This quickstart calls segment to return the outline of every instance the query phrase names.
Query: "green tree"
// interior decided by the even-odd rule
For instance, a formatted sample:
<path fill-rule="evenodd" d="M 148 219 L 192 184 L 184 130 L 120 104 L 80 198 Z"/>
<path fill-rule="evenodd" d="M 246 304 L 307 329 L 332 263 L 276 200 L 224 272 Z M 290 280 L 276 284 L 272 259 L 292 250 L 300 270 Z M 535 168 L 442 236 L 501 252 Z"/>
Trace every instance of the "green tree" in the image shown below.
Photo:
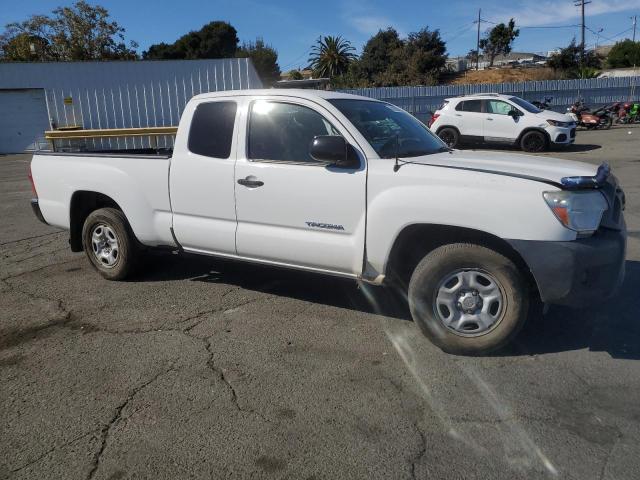
<path fill-rule="evenodd" d="M 0 35 L 0 60 L 5 61 L 43 61 L 53 59 L 53 55 L 50 48 L 50 44 L 44 39 L 38 36 L 26 33 L 20 33 L 13 35 Z"/>
<path fill-rule="evenodd" d="M 99 5 L 93 6 L 82 0 L 69 7 L 60 7 L 53 10 L 51 16 L 41 15 L 34 15 L 24 21 L 9 23 L 0 37 L 0 59 L 7 61 L 27 61 L 31 60 L 66 61 L 91 60 L 131 59 L 137 58 L 136 50 L 137 44 L 132 41 L 127 44 L 124 37 L 125 29 L 116 22 L 111 20 L 108 11 Z"/>
<path fill-rule="evenodd" d="M 626 68 L 640 65 L 640 42 L 634 42 L 631 40 L 623 40 L 625 41 L 618 42 L 613 46 L 607 57 L 607 63 L 610 68 Z"/>
<path fill-rule="evenodd" d="M 236 29 L 227 22 L 213 21 L 203 26 L 200 30 L 187 33 L 171 44 L 161 43 L 152 45 L 143 54 L 143 59 L 193 59 L 216 58 L 230 58 L 235 56 L 239 42 Z"/>
<path fill-rule="evenodd" d="M 309 65 L 313 70 L 315 75 L 319 77 L 328 77 L 330 78 L 341 75 L 347 72 L 350 62 L 357 57 L 352 53 L 356 50 L 351 46 L 350 42 L 339 36 L 321 36 L 311 50 L 309 60 Z"/>
<path fill-rule="evenodd" d="M 425 28 L 417 32 L 410 33 L 404 47 L 406 58 L 408 80 L 408 84 L 421 85 L 436 85 L 441 73 L 445 67 L 447 58 L 445 42 L 441 38 L 438 30 L 432 31 Z"/>
<path fill-rule="evenodd" d="M 519 36 L 519 29 L 516 29 L 514 20 L 512 17 L 506 25 L 503 23 L 498 24 L 487 32 L 485 38 L 480 40 L 480 47 L 483 52 L 483 54 L 489 58 L 489 66 L 492 66 L 497 55 L 505 55 L 511 52 L 512 44 L 515 38 Z"/>
<path fill-rule="evenodd" d="M 409 34 L 408 38 L 403 41 L 395 29 L 389 28 L 381 30 L 367 41 L 359 61 L 354 63 L 348 74 L 342 79 L 342 83 L 350 83 L 354 86 L 387 86 L 410 85 L 432 85 L 437 83 L 446 64 L 447 55 L 445 42 L 441 38 L 438 30 L 431 31 L 427 28 Z"/>
<path fill-rule="evenodd" d="M 369 39 L 363 48 L 362 54 L 360 58 L 359 66 L 360 73 L 363 78 L 369 85 L 378 86 L 384 85 L 388 78 L 391 71 L 401 71 L 405 65 L 402 64 L 404 43 L 400 38 L 398 32 L 392 28 L 388 28 L 385 30 L 381 30 Z"/>
<path fill-rule="evenodd" d="M 260 37 L 254 42 L 245 43 L 236 51 L 236 56 L 242 58 L 249 57 L 262 81 L 266 85 L 271 85 L 280 79 L 280 69 L 277 60 L 278 56 L 276 50 L 270 46 L 265 44 Z"/>
<path fill-rule="evenodd" d="M 559 53 L 552 55 L 548 61 L 547 65 L 557 71 L 561 72 L 562 76 L 566 78 L 584 78 L 587 74 L 591 75 L 593 69 L 600 68 L 601 60 L 594 51 L 586 51 L 581 63 L 581 46 L 576 44 L 575 37 L 567 47 L 561 49 Z"/>
<path fill-rule="evenodd" d="M 299 70 L 295 69 L 294 70 L 290 70 L 287 75 L 288 75 L 289 79 L 294 80 L 301 80 L 304 78 L 302 74 Z"/>

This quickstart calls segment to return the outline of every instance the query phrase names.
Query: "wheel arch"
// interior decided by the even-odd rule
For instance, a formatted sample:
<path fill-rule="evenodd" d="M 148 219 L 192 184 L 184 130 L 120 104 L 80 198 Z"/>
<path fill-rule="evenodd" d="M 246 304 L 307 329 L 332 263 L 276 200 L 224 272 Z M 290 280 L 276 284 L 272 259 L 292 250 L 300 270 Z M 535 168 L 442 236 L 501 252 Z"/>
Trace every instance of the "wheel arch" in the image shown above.
<path fill-rule="evenodd" d="M 521 141 L 524 136 L 528 133 L 534 131 L 538 132 L 543 134 L 547 143 L 547 147 L 548 147 L 552 144 L 551 138 L 548 132 L 545 130 L 541 128 L 537 127 L 527 127 L 520 133 L 515 142 L 515 146 L 516 145 L 520 146 Z"/>
<path fill-rule="evenodd" d="M 527 264 L 520 254 L 505 240 L 488 232 L 469 228 L 439 224 L 413 224 L 407 226 L 399 232 L 393 243 L 385 265 L 385 272 L 386 278 L 397 281 L 404 287 L 408 286 L 408 282 L 413 271 L 422 258 L 435 249 L 443 245 L 453 243 L 474 243 L 494 250 L 513 261 L 523 275 L 530 288 L 537 291 L 536 282 Z"/>
<path fill-rule="evenodd" d="M 101 208 L 113 208 L 125 213 L 119 204 L 109 196 L 99 192 L 83 190 L 80 190 L 73 193 L 71 198 L 69 211 L 70 219 L 69 227 L 70 234 L 69 241 L 72 252 L 82 251 L 82 231 L 83 225 L 87 217 L 94 211 Z"/>
<path fill-rule="evenodd" d="M 461 135 L 460 131 L 456 126 L 450 125 L 441 125 L 443 126 L 439 126 L 436 131 L 436 135 L 438 135 L 443 129 L 448 128 L 455 130 L 458 134 L 459 136 Z"/>

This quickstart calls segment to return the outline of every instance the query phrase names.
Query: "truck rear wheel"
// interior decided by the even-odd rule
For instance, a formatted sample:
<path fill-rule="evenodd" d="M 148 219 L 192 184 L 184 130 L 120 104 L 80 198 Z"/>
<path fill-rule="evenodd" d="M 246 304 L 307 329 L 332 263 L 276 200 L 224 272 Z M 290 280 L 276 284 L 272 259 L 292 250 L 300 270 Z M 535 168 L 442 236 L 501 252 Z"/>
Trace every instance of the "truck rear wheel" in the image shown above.
<path fill-rule="evenodd" d="M 432 251 L 423 258 L 412 273 L 408 292 L 409 304 L 413 319 L 428 338 L 445 352 L 466 355 L 483 355 L 499 349 L 511 340 L 523 326 L 527 316 L 529 296 L 525 281 L 514 263 L 494 250 L 476 244 L 459 243 L 442 246 Z"/>
<path fill-rule="evenodd" d="M 111 208 L 101 208 L 89 214 L 84 223 L 82 233 L 83 248 L 90 262 L 103 277 L 109 280 L 121 280 L 133 273 L 137 260 L 137 244 L 124 214 L 119 210 Z"/>

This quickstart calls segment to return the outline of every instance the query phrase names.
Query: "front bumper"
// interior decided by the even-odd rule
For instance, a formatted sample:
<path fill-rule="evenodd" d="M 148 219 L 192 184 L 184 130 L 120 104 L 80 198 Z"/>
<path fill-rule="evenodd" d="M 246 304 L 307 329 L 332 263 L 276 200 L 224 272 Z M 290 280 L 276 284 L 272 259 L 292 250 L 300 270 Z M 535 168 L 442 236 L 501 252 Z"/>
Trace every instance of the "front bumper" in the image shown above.
<path fill-rule="evenodd" d="M 518 251 L 531 270 L 543 302 L 579 308 L 594 304 L 613 295 L 621 284 L 624 278 L 626 245 L 626 228 L 620 230 L 600 229 L 592 237 L 565 242 L 543 241 L 509 240 L 510 244 Z"/>
<path fill-rule="evenodd" d="M 553 144 L 560 145 L 569 145 L 575 143 L 576 131 L 576 127 L 574 126 L 572 127 L 551 127 L 547 129 L 548 134 L 550 139 Z"/>
<path fill-rule="evenodd" d="M 31 206 L 34 213 L 38 220 L 40 220 L 42 223 L 47 224 L 46 220 L 45 220 L 43 215 L 39 206 L 39 203 L 37 198 L 33 198 L 32 200 L 31 198 Z"/>

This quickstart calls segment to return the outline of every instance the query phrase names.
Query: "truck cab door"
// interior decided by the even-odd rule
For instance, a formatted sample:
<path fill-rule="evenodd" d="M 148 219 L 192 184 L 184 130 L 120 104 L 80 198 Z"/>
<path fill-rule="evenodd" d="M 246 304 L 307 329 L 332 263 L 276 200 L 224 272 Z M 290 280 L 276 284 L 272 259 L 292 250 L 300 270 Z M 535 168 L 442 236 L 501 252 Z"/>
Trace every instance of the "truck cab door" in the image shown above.
<path fill-rule="evenodd" d="M 309 153 L 311 142 L 317 135 L 341 135 L 354 146 L 355 142 L 349 133 L 329 111 L 314 102 L 297 98 L 279 97 L 275 100 L 264 98 L 251 101 L 246 110 L 247 119 L 241 123 L 246 135 L 246 145 L 239 147 L 235 178 L 236 202 L 238 224 L 236 242 L 238 255 L 264 261 L 348 274 L 359 274 L 363 265 L 366 206 L 366 162 L 363 154 L 359 151 L 361 162 L 359 167 L 346 169 L 328 166 L 313 159 Z"/>
<path fill-rule="evenodd" d="M 185 250 L 235 255 L 235 241 L 236 219 L 234 191 L 234 170 L 237 135 L 237 120 L 240 110 L 238 101 L 222 98 L 215 98 L 188 105 L 183 115 L 177 136 L 170 168 L 169 185 L 174 235 Z"/>

